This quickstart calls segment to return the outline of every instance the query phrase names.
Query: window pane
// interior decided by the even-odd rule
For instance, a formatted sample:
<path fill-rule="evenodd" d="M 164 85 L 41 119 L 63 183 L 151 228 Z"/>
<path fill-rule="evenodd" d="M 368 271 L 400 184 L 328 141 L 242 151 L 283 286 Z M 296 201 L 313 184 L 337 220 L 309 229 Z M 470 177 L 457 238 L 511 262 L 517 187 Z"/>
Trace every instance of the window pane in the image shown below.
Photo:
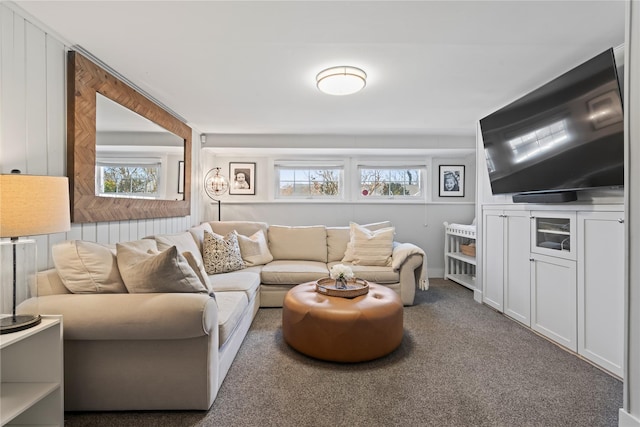
<path fill-rule="evenodd" d="M 378 168 L 360 167 L 360 179 L 361 195 L 367 197 L 389 197 L 393 196 L 410 197 L 422 197 L 422 175 L 425 168 Z"/>
<path fill-rule="evenodd" d="M 157 196 L 158 190 L 158 179 L 160 170 L 159 166 L 146 167 L 140 166 L 98 166 L 97 171 L 100 194 L 107 195 L 113 197 L 126 197 L 131 195 L 153 197 Z"/>
<path fill-rule="evenodd" d="M 281 166 L 276 168 L 278 180 L 278 197 L 306 198 L 310 197 L 327 198 L 337 198 L 341 196 L 342 192 L 342 168 L 325 168 L 283 167 Z"/>

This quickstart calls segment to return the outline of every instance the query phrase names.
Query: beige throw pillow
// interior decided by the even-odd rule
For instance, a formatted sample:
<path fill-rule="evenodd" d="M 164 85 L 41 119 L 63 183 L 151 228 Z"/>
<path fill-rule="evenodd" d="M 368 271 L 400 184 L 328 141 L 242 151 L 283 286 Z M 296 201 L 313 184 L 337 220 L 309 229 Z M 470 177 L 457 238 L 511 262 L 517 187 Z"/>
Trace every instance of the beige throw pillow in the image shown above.
<path fill-rule="evenodd" d="M 350 226 L 344 226 L 334 227 L 326 227 L 327 235 L 327 244 L 328 262 L 340 261 L 345 257 L 348 247 L 351 247 L 351 253 L 350 257 L 352 258 L 353 249 L 350 243 Z M 389 221 L 385 221 L 381 222 L 371 223 L 360 225 L 369 230 L 377 230 L 382 228 L 391 227 L 392 223 Z"/>
<path fill-rule="evenodd" d="M 260 230 L 250 236 L 246 236 L 236 233 L 237 235 L 239 245 L 242 258 L 246 265 L 249 266 L 263 265 L 273 261 L 273 256 L 269 250 L 264 232 Z"/>
<path fill-rule="evenodd" d="M 55 268 L 64 286 L 72 293 L 126 293 L 127 289 L 119 271 L 114 250 L 108 246 L 92 242 L 77 240 L 60 242 L 52 247 L 52 257 Z"/>
<path fill-rule="evenodd" d="M 390 266 L 393 247 L 393 242 L 395 231 L 395 227 L 387 227 L 373 231 L 354 223 L 350 223 L 350 242 L 342 262 L 350 262 L 356 265 L 381 266 Z"/>
<path fill-rule="evenodd" d="M 242 258 L 238 242 L 237 234 L 234 232 L 229 232 L 225 237 L 204 231 L 203 256 L 205 269 L 208 274 L 213 274 L 224 273 L 239 270 L 246 267 Z"/>
<path fill-rule="evenodd" d="M 183 256 L 179 253 L 177 247 L 173 246 L 159 253 L 149 250 L 149 252 L 123 244 L 116 244 L 118 265 L 125 284 L 130 293 L 167 293 L 180 292 L 209 293 L 194 270 Z"/>

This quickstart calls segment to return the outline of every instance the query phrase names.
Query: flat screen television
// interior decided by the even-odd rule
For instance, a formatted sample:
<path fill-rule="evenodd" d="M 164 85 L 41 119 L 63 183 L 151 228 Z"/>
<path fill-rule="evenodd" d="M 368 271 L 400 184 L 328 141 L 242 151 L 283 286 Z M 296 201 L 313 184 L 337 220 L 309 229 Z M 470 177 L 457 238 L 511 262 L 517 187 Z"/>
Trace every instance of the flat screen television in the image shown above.
<path fill-rule="evenodd" d="M 480 124 L 490 181 L 493 194 L 555 192 L 622 186 L 624 182 L 624 138 L 621 90 L 613 50 L 609 49 L 602 53 L 480 120 Z"/>

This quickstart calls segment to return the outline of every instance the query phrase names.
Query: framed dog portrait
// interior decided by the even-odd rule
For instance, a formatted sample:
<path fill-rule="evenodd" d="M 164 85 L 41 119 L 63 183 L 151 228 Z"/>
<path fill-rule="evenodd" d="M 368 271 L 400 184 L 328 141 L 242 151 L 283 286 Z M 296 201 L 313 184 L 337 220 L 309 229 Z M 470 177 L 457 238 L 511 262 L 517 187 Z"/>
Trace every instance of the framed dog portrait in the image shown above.
<path fill-rule="evenodd" d="M 464 197 L 465 171 L 465 165 L 439 165 L 439 197 Z"/>
<path fill-rule="evenodd" d="M 255 170 L 256 172 L 256 163 L 237 163 L 229 162 L 229 195 L 255 195 L 256 179 Z"/>

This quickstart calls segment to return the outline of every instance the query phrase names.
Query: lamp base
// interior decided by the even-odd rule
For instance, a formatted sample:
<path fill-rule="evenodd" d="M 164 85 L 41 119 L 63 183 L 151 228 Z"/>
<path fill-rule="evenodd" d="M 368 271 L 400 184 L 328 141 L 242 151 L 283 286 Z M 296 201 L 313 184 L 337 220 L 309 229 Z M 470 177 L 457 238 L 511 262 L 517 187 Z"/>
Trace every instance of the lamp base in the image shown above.
<path fill-rule="evenodd" d="M 17 315 L 16 317 L 8 316 L 0 319 L 0 334 L 4 334 L 11 333 L 27 329 L 37 325 L 41 322 L 41 315 Z"/>

